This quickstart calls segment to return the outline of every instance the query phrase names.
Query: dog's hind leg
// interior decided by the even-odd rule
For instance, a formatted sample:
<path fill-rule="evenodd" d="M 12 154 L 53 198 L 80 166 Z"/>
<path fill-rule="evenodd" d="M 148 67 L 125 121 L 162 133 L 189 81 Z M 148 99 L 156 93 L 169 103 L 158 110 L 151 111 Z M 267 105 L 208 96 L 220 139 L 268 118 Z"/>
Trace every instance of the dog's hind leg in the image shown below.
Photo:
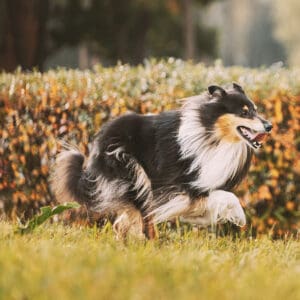
<path fill-rule="evenodd" d="M 139 239 L 143 239 L 145 238 L 144 231 L 144 224 L 141 212 L 132 205 L 118 215 L 113 225 L 113 229 L 119 239 L 123 239 L 128 236 L 132 236 Z"/>
<path fill-rule="evenodd" d="M 155 237 L 153 224 L 152 219 L 147 217 L 147 209 L 151 204 L 153 198 L 153 194 L 152 190 L 151 181 L 142 166 L 137 160 L 134 156 L 125 152 L 122 147 L 118 147 L 112 151 L 105 153 L 111 157 L 109 158 L 115 157 L 114 158 L 122 169 L 122 173 L 127 175 L 126 176 L 125 180 L 130 183 L 130 192 L 133 192 L 134 196 L 131 200 L 133 205 L 140 214 L 141 214 L 143 222 L 143 230 L 146 237 L 150 239 Z M 116 225 L 118 227 L 119 222 L 131 224 L 130 219 L 137 215 L 137 213 L 133 214 L 126 211 L 118 217 Z M 128 218 L 129 222 L 126 221 Z"/>
<path fill-rule="evenodd" d="M 145 236 L 149 239 L 153 239 L 156 237 L 153 220 L 152 216 L 148 216 L 148 208 L 152 205 L 153 197 L 153 193 L 151 185 L 151 182 L 143 168 L 136 160 L 136 159 L 130 156 L 127 166 L 133 173 L 133 185 L 134 189 L 137 193 L 136 200 L 137 204 L 140 208 L 143 219 L 144 224 L 143 228 Z"/>
<path fill-rule="evenodd" d="M 129 156 L 127 166 L 133 175 L 132 178 L 133 188 L 136 192 L 136 204 L 140 209 L 143 219 L 143 231 L 145 235 L 148 239 L 154 239 L 156 236 L 154 228 L 153 218 L 148 216 L 148 208 L 152 205 L 153 195 L 151 184 L 151 182 L 142 166 L 137 162 L 135 158 Z"/>

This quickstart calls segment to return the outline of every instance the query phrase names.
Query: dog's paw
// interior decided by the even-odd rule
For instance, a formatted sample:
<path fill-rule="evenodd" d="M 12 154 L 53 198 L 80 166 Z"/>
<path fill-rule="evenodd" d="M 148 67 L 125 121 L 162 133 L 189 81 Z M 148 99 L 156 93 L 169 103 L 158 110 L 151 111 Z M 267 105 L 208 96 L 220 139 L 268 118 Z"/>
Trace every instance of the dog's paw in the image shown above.
<path fill-rule="evenodd" d="M 243 210 L 237 197 L 232 193 L 218 190 L 212 192 L 209 196 L 207 202 L 207 209 L 210 216 L 211 222 L 212 224 L 216 224 L 229 222 L 233 223 L 238 226 L 243 227 L 246 223 L 246 218 Z"/>
<path fill-rule="evenodd" d="M 116 234 L 116 236 L 118 240 L 122 240 L 130 236 L 136 239 L 143 240 L 145 239 L 145 236 L 143 232 L 143 223 L 142 218 L 139 212 L 133 210 L 129 212 L 128 211 L 124 211 L 123 213 L 118 216 L 113 225 L 113 229 Z"/>

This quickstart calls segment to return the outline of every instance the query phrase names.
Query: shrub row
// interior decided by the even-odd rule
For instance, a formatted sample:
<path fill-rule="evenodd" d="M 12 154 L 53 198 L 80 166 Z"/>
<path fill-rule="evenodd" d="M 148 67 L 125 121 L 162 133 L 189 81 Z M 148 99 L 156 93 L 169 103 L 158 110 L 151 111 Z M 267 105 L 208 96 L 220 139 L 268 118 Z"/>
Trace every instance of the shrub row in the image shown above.
<path fill-rule="evenodd" d="M 49 186 L 49 169 L 60 146 L 57 142 L 59 138 L 75 144 L 88 155 L 89 144 L 95 132 L 109 119 L 130 111 L 141 113 L 156 113 L 178 107 L 180 103 L 177 99 L 202 92 L 210 83 L 227 84 L 235 81 L 242 85 L 264 115 L 273 122 L 274 128 L 270 137 L 263 148 L 255 157 L 248 178 L 238 189 L 241 200 L 251 218 L 252 226 L 259 232 L 264 232 L 272 228 L 279 234 L 299 228 L 300 190 L 300 70 L 283 69 L 278 66 L 259 69 L 249 69 L 238 67 L 225 68 L 218 62 L 212 67 L 170 59 L 161 61 L 151 60 L 135 67 L 120 64 L 109 69 L 98 65 L 92 70 L 86 71 L 59 69 L 42 73 L 35 71 L 27 73 L 18 70 L 14 73 L 1 73 L 0 79 L 0 204 L 6 215 L 12 218 L 19 216 L 28 217 L 42 205 L 54 203 Z"/>

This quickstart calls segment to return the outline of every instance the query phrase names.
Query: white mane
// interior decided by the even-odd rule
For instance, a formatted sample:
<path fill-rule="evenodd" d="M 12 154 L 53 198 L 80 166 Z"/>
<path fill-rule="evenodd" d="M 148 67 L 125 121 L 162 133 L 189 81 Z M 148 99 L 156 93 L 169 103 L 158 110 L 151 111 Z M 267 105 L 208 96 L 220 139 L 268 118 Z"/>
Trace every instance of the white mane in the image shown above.
<path fill-rule="evenodd" d="M 231 143 L 227 141 L 220 141 L 215 144 L 216 138 L 214 131 L 208 133 L 201 123 L 200 117 L 200 108 L 207 100 L 208 95 L 204 94 L 203 95 L 187 98 L 181 113 L 181 122 L 177 138 L 178 142 L 179 142 L 181 154 L 183 159 L 188 158 L 192 159 L 192 163 L 188 172 L 190 173 L 196 171 L 198 174 L 197 178 L 191 185 L 199 188 L 211 191 L 216 189 L 226 183 L 228 179 L 233 178 L 236 173 L 244 164 L 247 158 L 247 145 L 242 141 L 235 143 Z M 214 99 L 210 99 L 209 101 L 214 101 Z"/>

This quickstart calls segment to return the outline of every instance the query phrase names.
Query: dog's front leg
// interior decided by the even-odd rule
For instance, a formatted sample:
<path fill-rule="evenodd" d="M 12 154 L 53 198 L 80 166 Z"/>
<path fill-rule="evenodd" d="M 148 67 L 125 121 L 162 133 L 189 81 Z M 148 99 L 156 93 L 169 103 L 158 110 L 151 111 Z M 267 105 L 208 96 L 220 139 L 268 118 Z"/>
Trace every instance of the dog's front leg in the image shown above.
<path fill-rule="evenodd" d="M 198 201 L 203 201 L 204 208 L 200 208 L 198 216 L 196 210 L 181 217 L 181 221 L 196 224 L 206 227 L 210 225 L 215 225 L 220 223 L 231 222 L 237 225 L 242 227 L 246 224 L 246 220 L 244 212 L 237 197 L 233 193 L 220 190 L 217 190 L 210 193 L 208 197 Z"/>

